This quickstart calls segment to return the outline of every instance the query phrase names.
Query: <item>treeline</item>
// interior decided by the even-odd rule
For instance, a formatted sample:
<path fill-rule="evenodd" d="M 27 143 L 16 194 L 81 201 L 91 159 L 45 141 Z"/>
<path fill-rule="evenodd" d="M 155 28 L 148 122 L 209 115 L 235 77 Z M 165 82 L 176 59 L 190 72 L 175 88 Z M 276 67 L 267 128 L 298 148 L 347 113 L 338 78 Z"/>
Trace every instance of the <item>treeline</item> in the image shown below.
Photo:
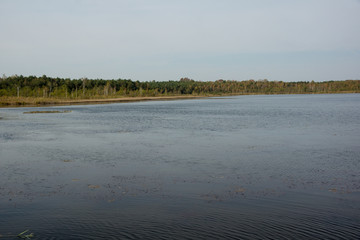
<path fill-rule="evenodd" d="M 215 95 L 248 94 L 293 94 L 316 93 L 323 93 L 360 92 L 360 80 L 333 81 L 319 82 L 289 82 L 261 80 L 248 80 L 244 81 L 222 80 L 204 82 L 200 81 L 195 81 L 188 78 L 182 78 L 178 81 L 170 81 L 162 82 L 154 81 L 142 82 L 125 79 L 109 80 L 80 78 L 82 79 L 56 78 L 48 77 L 44 75 L 40 77 L 32 76 L 19 76 L 15 75 L 8 77 L 4 76 L 0 78 L 0 97 L 33 97 L 69 99 L 88 98 L 103 98 L 127 96 L 154 96 L 185 95 Z"/>

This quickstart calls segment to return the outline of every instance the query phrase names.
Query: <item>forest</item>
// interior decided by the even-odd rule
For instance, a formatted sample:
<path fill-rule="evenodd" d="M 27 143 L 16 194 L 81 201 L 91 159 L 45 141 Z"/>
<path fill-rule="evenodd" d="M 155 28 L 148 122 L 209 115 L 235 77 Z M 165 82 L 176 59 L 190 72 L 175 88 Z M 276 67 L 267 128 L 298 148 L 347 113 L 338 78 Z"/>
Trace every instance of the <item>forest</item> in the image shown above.
<path fill-rule="evenodd" d="M 188 95 L 201 96 L 224 95 L 261 94 L 300 94 L 323 93 L 360 93 L 360 80 L 329 81 L 319 82 L 291 82 L 260 80 L 250 80 L 240 81 L 230 80 L 202 81 L 196 81 L 186 77 L 176 81 L 149 81 L 143 82 L 126 79 L 114 79 L 110 80 L 81 78 L 81 79 L 58 78 L 50 77 L 44 75 L 40 77 L 34 76 L 21 76 L 15 75 L 7 77 L 3 75 L 0 79 L 0 97 L 35 98 L 72 99 L 87 99 L 106 98 L 129 97 L 148 97 L 165 96 Z"/>

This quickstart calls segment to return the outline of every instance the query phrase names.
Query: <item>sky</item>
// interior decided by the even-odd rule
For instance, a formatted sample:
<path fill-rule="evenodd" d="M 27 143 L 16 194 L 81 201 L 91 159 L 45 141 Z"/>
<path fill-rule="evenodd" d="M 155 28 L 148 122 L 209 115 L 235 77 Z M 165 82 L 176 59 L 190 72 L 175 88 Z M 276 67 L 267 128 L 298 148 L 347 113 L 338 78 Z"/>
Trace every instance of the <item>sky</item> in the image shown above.
<path fill-rule="evenodd" d="M 46 75 L 51 77 L 78 78 L 129 79 L 143 81 L 159 81 L 178 80 L 182 77 L 188 77 L 198 81 L 265 79 L 272 81 L 320 81 L 354 79 L 360 79 L 360 0 L 153 0 L 0 0 L 0 75 Z"/>

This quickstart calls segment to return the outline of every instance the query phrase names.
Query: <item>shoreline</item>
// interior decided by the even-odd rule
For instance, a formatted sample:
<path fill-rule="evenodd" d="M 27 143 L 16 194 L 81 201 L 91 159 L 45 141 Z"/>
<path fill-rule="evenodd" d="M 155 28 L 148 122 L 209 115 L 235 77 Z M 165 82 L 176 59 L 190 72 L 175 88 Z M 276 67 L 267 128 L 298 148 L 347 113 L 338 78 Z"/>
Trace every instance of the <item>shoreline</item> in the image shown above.
<path fill-rule="evenodd" d="M 48 99 L 40 98 L 42 99 L 32 98 L 21 98 L 21 100 L 16 98 L 0 103 L 0 108 L 36 107 L 60 106 L 83 105 L 96 104 L 119 103 L 135 102 L 148 101 L 161 101 L 176 100 L 193 99 L 213 97 L 217 97 L 221 95 L 205 96 L 191 96 L 185 95 L 183 96 L 170 96 L 148 97 L 128 97 L 110 98 L 100 99 L 102 98 L 90 99 L 74 99 L 70 100 L 54 99 Z"/>
<path fill-rule="evenodd" d="M 21 97 L 20 98 L 14 97 L 10 97 L 3 99 L 0 98 L 0 108 L 8 108 L 31 107 L 39 107 L 60 106 L 83 105 L 97 104 L 118 103 L 138 102 L 145 101 L 164 101 L 179 100 L 194 99 L 216 97 L 246 96 L 247 95 L 302 95 L 307 94 L 311 95 L 316 94 L 359 94 L 359 92 L 343 91 L 344 92 L 324 93 L 287 93 L 267 94 L 251 93 L 243 94 L 245 93 L 239 94 L 199 95 L 182 95 L 168 96 L 146 97 L 129 97 L 107 98 L 81 99 L 74 99 L 68 100 L 52 98 L 43 98 Z"/>

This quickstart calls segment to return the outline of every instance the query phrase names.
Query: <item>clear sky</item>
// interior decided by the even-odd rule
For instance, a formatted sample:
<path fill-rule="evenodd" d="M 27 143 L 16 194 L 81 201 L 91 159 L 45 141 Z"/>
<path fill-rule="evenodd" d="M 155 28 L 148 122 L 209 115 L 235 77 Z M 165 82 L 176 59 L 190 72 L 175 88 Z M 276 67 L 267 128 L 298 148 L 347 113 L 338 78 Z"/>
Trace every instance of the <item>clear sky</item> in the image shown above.
<path fill-rule="evenodd" d="M 77 78 L 81 77 L 110 79 L 125 78 L 142 81 L 155 80 L 161 81 L 176 80 L 185 77 L 203 81 L 211 81 L 219 79 L 233 80 L 262 79 L 288 81 L 317 81 L 355 79 L 360 79 L 360 0 L 354 0 L 50 0 L 0 0 L 0 73 L 9 76 L 14 74 Z"/>

